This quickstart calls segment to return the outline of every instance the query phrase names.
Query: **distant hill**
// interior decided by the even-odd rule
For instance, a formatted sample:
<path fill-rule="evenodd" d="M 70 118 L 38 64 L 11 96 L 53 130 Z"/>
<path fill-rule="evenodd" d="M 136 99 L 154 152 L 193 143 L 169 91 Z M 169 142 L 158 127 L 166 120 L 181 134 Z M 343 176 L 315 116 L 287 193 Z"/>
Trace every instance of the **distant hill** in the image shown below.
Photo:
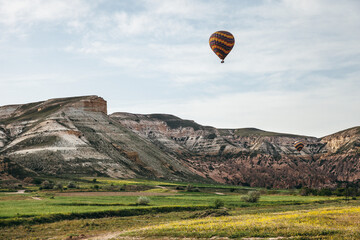
<path fill-rule="evenodd" d="M 334 186 L 347 181 L 358 182 L 360 178 L 360 139 L 359 126 L 322 138 L 283 133 L 270 132 L 254 128 L 222 129 L 202 126 L 192 121 L 165 114 L 147 115 L 124 113 L 114 113 L 109 116 L 140 136 L 152 142 L 169 154 L 182 159 L 194 168 L 199 175 L 219 182 L 240 185 L 271 187 L 300 187 L 304 186 L 315 187 Z M 299 153 L 292 145 L 297 141 L 305 142 L 305 148 Z M 177 122 L 174 125 L 171 121 Z"/>
<path fill-rule="evenodd" d="M 214 181 L 239 185 L 270 187 L 297 187 L 306 186 L 315 187 L 334 186 L 346 181 L 358 182 L 360 178 L 360 127 L 351 128 L 322 138 L 264 131 L 256 128 L 222 129 L 201 125 L 191 120 L 185 120 L 169 114 L 146 114 L 114 113 L 107 116 L 107 102 L 99 96 L 83 96 L 79 97 L 52 99 L 34 103 L 4 106 L 0 107 L 0 176 L 4 179 L 18 178 L 23 179 L 27 176 L 45 175 L 68 176 L 107 176 L 121 178 L 148 178 L 187 181 Z M 303 141 L 306 145 L 300 153 L 293 146 L 294 141 Z"/>

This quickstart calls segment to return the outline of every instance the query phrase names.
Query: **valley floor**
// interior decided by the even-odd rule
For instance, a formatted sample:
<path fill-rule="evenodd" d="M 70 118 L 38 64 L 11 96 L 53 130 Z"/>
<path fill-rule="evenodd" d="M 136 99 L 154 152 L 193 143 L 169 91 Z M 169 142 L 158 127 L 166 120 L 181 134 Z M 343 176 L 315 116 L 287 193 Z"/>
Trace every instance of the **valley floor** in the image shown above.
<path fill-rule="evenodd" d="M 127 192 L 105 192 L 97 191 L 93 192 L 57 191 L 39 191 L 31 193 L 21 192 L 17 194 L 10 194 L 0 193 L 0 239 L 127 239 L 238 239 L 360 239 L 360 200 L 353 199 L 345 201 L 344 197 L 308 196 L 301 196 L 296 192 L 285 190 L 247 189 L 239 187 L 235 189 L 228 186 L 211 186 L 199 185 L 200 192 L 195 191 L 177 190 L 177 185 L 165 183 L 161 186 L 153 182 L 153 188 L 148 190 Z M 245 202 L 242 197 L 249 190 L 257 190 L 262 192 L 260 200 L 254 203 Z M 147 197 L 151 202 L 147 205 L 141 205 L 135 204 L 140 197 Z M 97 182 L 101 187 L 109 183 L 105 179 Z M 215 207 L 216 201 L 221 202 L 224 206 Z"/>
<path fill-rule="evenodd" d="M 360 205 L 358 201 L 353 201 L 348 203 L 329 203 L 308 205 L 284 206 L 279 206 L 275 208 L 265 207 L 252 207 L 245 209 L 239 209 L 228 211 L 232 216 L 198 218 L 193 216 L 200 216 L 203 211 L 189 212 L 176 212 L 127 217 L 117 217 L 94 219 L 88 219 L 68 220 L 51 223 L 3 227 L 0 235 L 0 239 L 120 239 L 246 239 L 271 239 L 275 238 L 290 239 L 360 239 Z"/>

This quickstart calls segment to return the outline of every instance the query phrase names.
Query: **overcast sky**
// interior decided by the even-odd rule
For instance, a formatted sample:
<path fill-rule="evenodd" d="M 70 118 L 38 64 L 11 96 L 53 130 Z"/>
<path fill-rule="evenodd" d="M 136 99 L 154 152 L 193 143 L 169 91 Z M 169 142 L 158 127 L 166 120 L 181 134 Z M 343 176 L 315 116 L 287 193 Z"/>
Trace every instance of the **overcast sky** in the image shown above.
<path fill-rule="evenodd" d="M 256 127 L 265 130 L 321 137 L 346 128 L 360 125 L 360 1 L 316 0 L 232 0 L 170 0 L 134 0 L 130 1 L 100 0 L 0 0 L 0 105 L 34 102 L 51 98 L 87 95 L 98 95 L 107 100 L 109 113 L 120 111 L 136 113 L 168 113 L 206 125 L 222 128 Z M 235 36 L 235 46 L 223 65 L 211 50 L 208 41 L 211 34 L 219 30 L 228 30 Z"/>

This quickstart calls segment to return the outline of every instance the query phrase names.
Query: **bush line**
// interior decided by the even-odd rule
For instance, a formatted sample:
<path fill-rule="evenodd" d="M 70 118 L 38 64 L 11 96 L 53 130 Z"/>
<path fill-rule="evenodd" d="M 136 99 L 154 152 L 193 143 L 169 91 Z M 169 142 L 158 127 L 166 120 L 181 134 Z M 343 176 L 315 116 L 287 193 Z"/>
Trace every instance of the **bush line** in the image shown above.
<path fill-rule="evenodd" d="M 38 216 L 30 218 L 18 218 L 4 219 L 0 219 L 0 227 L 13 226 L 15 225 L 26 224 L 32 225 L 33 224 L 50 223 L 65 220 L 83 219 L 94 218 L 117 217 L 135 216 L 148 214 L 165 213 L 171 212 L 192 211 L 202 210 L 214 208 L 211 206 L 162 206 L 160 207 L 147 207 L 127 209 L 113 210 L 79 213 L 60 213 L 45 215 Z"/>

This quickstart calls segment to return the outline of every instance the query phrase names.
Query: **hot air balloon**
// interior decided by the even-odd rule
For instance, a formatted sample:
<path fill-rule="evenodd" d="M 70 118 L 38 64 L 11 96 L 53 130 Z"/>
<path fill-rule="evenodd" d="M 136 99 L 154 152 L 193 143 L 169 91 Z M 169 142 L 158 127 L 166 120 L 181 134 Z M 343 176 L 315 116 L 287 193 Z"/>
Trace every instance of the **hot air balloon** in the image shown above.
<path fill-rule="evenodd" d="M 224 60 L 228 54 L 229 54 L 233 47 L 235 43 L 235 41 L 234 37 L 230 32 L 224 31 L 217 31 L 210 36 L 209 43 L 211 48 L 218 57 L 222 60 L 221 63 L 224 63 Z"/>
<path fill-rule="evenodd" d="M 296 141 L 294 144 L 294 146 L 299 152 L 303 149 L 304 145 L 305 144 L 300 141 Z"/>

